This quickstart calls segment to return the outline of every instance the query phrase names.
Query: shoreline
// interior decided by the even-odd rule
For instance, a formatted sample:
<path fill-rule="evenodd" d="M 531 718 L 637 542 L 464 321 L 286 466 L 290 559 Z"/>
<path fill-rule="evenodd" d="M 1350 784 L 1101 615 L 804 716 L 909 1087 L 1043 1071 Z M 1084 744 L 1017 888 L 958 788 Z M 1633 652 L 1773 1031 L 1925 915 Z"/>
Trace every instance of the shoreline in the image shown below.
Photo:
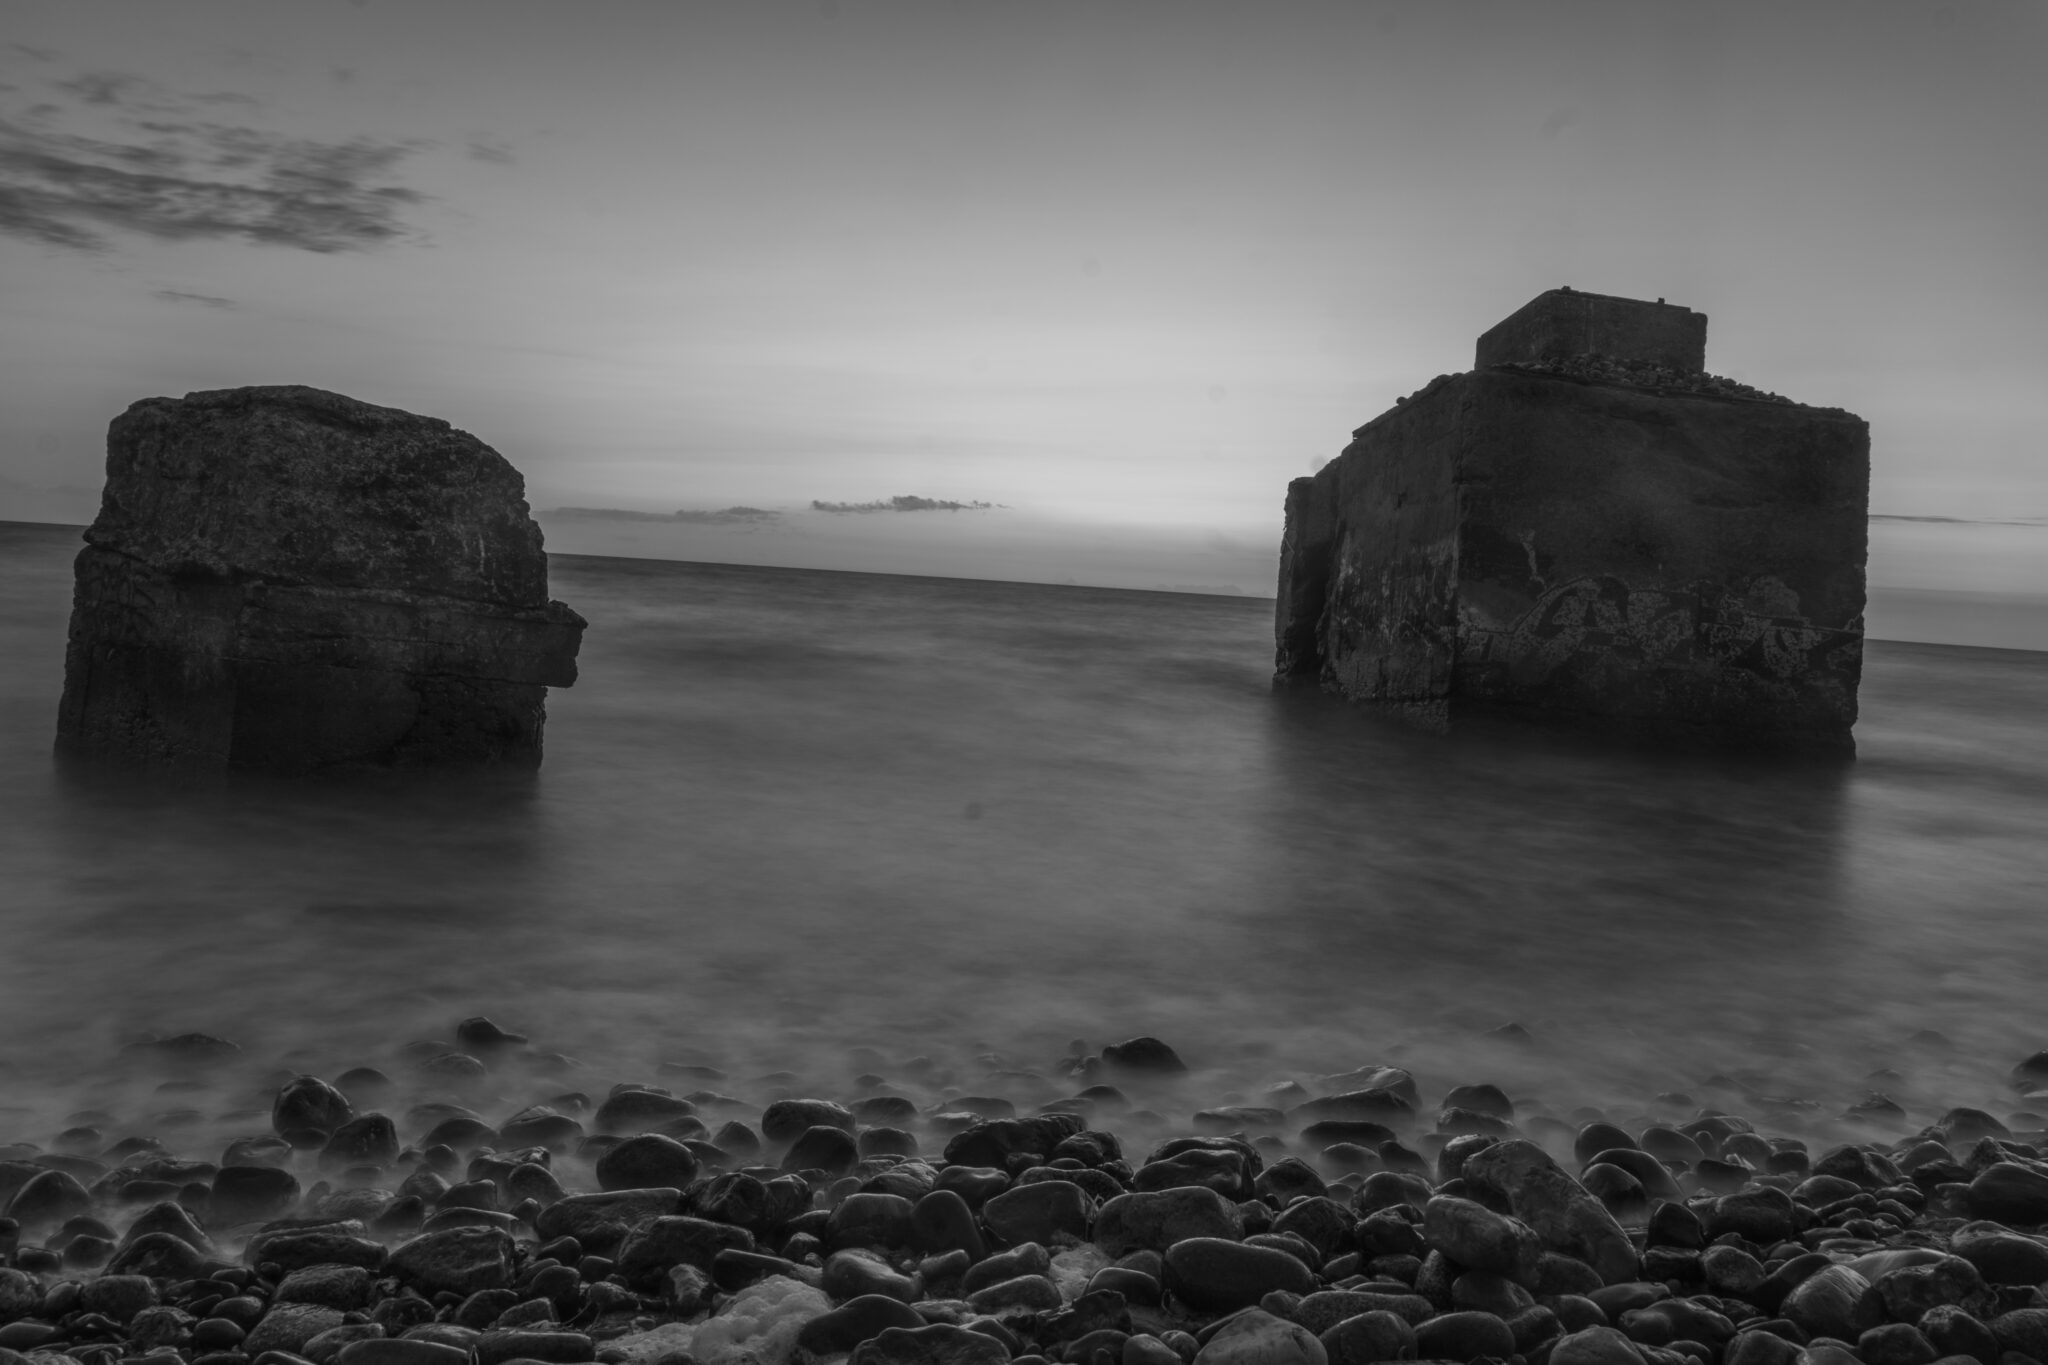
<path fill-rule="evenodd" d="M 100 1365 L 141 1357 L 197 1365 L 498 1365 L 514 1360 L 780 1365 L 825 1360 L 1121 1365 L 1362 1365 L 1395 1358 L 1522 1361 L 1524 1365 L 1896 1365 L 1960 1355 L 2010 1365 L 2048 1332 L 2048 1052 L 2010 1063 L 2004 1096 L 1967 1095 L 1926 1124 L 1877 1089 L 1842 1111 L 1723 1075 L 1622 1108 L 1556 1110 L 1507 1079 L 1428 1077 L 1383 1064 L 1246 1091 L 1219 1091 L 1152 1037 L 1033 1063 L 987 1054 L 959 1065 L 855 1050 L 837 1086 L 785 1071 L 738 1077 L 705 1060 L 676 1061 L 605 1089 L 574 1063 L 482 1018 L 323 1079 L 267 1069 L 256 1087 L 241 1048 L 198 1034 L 130 1045 L 121 1064 L 173 1108 L 148 1120 L 101 1110 L 0 1150 L 6 1218 L 0 1225 L 0 1361 Z M 195 1106 L 224 1088 L 252 1098 L 271 1101 L 217 1116 L 235 1135 L 209 1154 Z"/>

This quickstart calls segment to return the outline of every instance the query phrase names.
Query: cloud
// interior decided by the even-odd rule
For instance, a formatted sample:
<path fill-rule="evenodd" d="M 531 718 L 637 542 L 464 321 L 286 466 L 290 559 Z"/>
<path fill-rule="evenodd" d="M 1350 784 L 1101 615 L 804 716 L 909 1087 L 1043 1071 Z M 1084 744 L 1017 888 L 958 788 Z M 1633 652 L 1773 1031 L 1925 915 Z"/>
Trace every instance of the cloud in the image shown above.
<path fill-rule="evenodd" d="M 516 157 L 509 144 L 498 138 L 480 135 L 471 138 L 468 145 L 468 154 L 472 159 L 501 164 L 512 164 L 516 162 Z"/>
<path fill-rule="evenodd" d="M 404 214 L 427 197 L 391 182 L 400 163 L 427 143 L 358 137 L 340 141 L 290 138 L 253 128 L 190 117 L 195 105 L 256 104 L 254 98 L 227 92 L 191 97 L 170 95 L 141 78 L 93 71 L 54 84 L 89 105 L 119 110 L 118 133 L 92 137 L 57 126 L 62 107 L 39 104 L 13 122 L 0 117 L 0 232 L 76 251 L 105 251 L 107 228 L 165 240 L 228 239 L 323 253 L 366 250 L 416 237 Z"/>
<path fill-rule="evenodd" d="M 1575 106 L 1561 106 L 1552 110 L 1543 121 L 1540 127 L 1540 135 L 1546 138 L 1553 138 L 1566 129 L 1580 122 L 1580 110 Z"/>
<path fill-rule="evenodd" d="M 977 501 L 964 503 L 955 501 L 939 500 L 912 495 L 898 495 L 889 499 L 863 503 L 830 502 L 814 499 L 810 505 L 813 510 L 831 513 L 852 513 L 981 510 L 989 510 L 993 504 Z"/>
<path fill-rule="evenodd" d="M 58 55 L 57 50 L 37 47 L 16 42 L 11 42 L 6 44 L 9 49 L 27 56 L 35 61 L 46 63 L 54 60 Z"/>
<path fill-rule="evenodd" d="M 153 290 L 153 297 L 174 303 L 187 303 L 221 309 L 237 309 L 241 306 L 233 300 L 224 297 L 167 289 Z"/>
<path fill-rule="evenodd" d="M 68 80 L 55 82 L 56 88 L 75 94 L 89 105 L 120 105 L 128 95 L 146 88 L 142 80 L 136 76 L 107 72 L 84 72 Z"/>

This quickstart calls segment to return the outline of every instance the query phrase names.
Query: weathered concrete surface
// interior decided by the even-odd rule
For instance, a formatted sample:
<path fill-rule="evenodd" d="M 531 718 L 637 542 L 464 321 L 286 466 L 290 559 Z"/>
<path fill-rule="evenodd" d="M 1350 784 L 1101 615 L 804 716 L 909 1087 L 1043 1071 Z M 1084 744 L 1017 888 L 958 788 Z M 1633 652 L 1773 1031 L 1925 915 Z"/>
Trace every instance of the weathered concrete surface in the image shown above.
<path fill-rule="evenodd" d="M 187 768 L 246 767 L 294 773 L 330 767 L 540 761 L 546 687 L 573 684 L 583 618 L 547 595 L 547 561 L 516 470 L 490 447 L 447 423 L 301 386 L 213 391 L 137 402 L 111 424 L 104 501 L 79 556 L 58 737 L 69 747 Z"/>
<path fill-rule="evenodd" d="M 1678 305 L 1590 293 L 1568 288 L 1546 291 L 1480 336 L 1476 344 L 1475 369 L 1505 364 L 1553 361 L 1586 354 L 1620 357 L 1646 362 L 1682 372 L 1700 372 L 1705 366 L 1707 316 Z"/>
<path fill-rule="evenodd" d="M 1774 747 L 1849 749 L 1860 675 L 1868 476 L 1868 426 L 1845 412 L 1502 368 L 1445 377 L 1358 430 L 1350 447 L 1317 475 L 1289 486 L 1276 627 L 1278 676 L 1314 679 L 1345 695 L 1449 720 L 1476 709 L 1523 711 L 1635 731 Z"/>

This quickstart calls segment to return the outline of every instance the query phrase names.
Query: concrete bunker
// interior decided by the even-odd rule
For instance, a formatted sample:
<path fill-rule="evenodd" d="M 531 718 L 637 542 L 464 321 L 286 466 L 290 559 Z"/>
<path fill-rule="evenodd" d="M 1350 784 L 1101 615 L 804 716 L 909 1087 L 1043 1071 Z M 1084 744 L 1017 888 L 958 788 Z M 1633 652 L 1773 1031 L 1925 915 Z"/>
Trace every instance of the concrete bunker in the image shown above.
<path fill-rule="evenodd" d="M 1464 712 L 1515 712 L 1650 735 L 1770 748 L 1852 750 L 1862 649 L 1869 465 L 1868 424 L 1848 412 L 1802 405 L 1704 372 L 1705 315 L 1671 305 L 1558 289 L 1541 295 L 1479 338 L 1473 371 L 1440 377 L 1360 428 L 1336 460 L 1288 487 L 1276 620 L 1276 674 L 1445 725 Z"/>

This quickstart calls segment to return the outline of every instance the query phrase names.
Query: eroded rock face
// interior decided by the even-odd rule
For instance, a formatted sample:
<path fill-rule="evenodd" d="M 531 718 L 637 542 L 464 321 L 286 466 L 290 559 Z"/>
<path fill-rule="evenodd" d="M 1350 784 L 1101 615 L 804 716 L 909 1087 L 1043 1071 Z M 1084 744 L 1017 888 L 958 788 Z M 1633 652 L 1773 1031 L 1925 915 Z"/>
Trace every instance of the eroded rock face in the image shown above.
<path fill-rule="evenodd" d="M 238 767 L 297 773 L 335 767 L 540 762 L 546 687 L 571 685 L 584 619 L 549 596 L 541 532 L 528 513 L 521 476 L 498 452 L 447 423 L 302 386 L 210 391 L 137 402 L 111 424 L 103 504 L 79 556 L 58 737 L 70 747 L 186 768 Z"/>
<path fill-rule="evenodd" d="M 1642 311 L 1642 325 L 1592 329 L 1608 345 L 1643 344 L 1647 354 L 1560 360 L 1510 349 L 1475 371 L 1440 378 L 1361 428 L 1337 460 L 1289 486 L 1276 618 L 1277 672 L 1441 724 L 1476 709 L 1539 714 L 1654 735 L 1828 750 L 1850 749 L 1860 675 L 1869 463 L 1868 425 L 1848 412 L 1803 406 L 1693 372 L 1691 318 L 1703 345 L 1705 318 L 1667 305 L 1603 299 L 1616 318 Z"/>

